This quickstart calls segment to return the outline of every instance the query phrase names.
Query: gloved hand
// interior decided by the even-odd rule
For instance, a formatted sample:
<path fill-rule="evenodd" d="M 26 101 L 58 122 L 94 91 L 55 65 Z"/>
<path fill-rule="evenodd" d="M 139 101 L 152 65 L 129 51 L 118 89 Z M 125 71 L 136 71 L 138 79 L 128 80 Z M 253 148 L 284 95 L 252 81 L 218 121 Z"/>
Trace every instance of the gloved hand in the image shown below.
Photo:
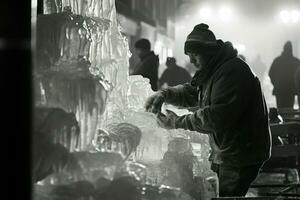
<path fill-rule="evenodd" d="M 156 114 L 162 111 L 161 110 L 161 109 L 163 102 L 164 104 L 165 98 L 162 92 L 160 91 L 159 91 L 157 92 L 153 95 L 149 97 L 146 101 L 145 106 L 144 106 L 147 112 L 151 112 Z"/>
<path fill-rule="evenodd" d="M 171 129 L 175 129 L 175 125 L 176 121 L 179 117 L 177 114 L 172 111 L 168 110 L 166 110 L 166 115 L 160 112 L 157 115 L 157 121 L 160 127 L 161 126 L 162 128 Z"/>

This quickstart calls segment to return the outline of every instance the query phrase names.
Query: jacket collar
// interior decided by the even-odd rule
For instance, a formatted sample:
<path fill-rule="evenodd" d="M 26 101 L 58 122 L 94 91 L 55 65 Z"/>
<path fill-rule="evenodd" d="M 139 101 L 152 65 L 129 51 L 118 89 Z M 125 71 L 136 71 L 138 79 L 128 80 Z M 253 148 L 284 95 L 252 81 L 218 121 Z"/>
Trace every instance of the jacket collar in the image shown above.
<path fill-rule="evenodd" d="M 214 73 L 218 69 L 226 62 L 231 59 L 237 56 L 237 50 L 233 48 L 232 44 L 229 42 L 225 42 L 225 43 L 221 40 L 216 41 L 218 45 L 218 49 L 216 53 L 205 66 L 204 66 L 202 70 L 198 70 L 193 77 L 191 83 L 191 85 L 196 86 L 201 86 L 205 84 L 211 77 Z"/>

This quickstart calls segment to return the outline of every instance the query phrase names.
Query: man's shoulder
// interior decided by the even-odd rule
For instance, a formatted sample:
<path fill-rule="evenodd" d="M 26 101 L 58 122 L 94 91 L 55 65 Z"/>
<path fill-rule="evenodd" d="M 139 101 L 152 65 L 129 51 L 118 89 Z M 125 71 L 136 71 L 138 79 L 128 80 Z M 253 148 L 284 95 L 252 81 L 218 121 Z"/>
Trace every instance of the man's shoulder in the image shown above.
<path fill-rule="evenodd" d="M 180 67 L 180 73 L 182 73 L 182 75 L 187 75 L 191 77 L 190 73 L 184 68 L 182 67 Z"/>
<path fill-rule="evenodd" d="M 155 59 L 159 59 L 159 56 L 157 55 L 152 51 L 148 53 L 146 57 L 146 58 L 150 59 L 148 58 Z"/>
<path fill-rule="evenodd" d="M 299 65 L 300 68 L 300 59 L 296 58 L 298 57 L 293 56 L 294 61 Z"/>
<path fill-rule="evenodd" d="M 277 62 L 285 58 L 281 55 L 276 57 L 275 57 L 273 62 Z"/>
<path fill-rule="evenodd" d="M 176 66 L 182 71 L 187 71 L 185 68 L 181 66 Z"/>
<path fill-rule="evenodd" d="M 212 78 L 214 79 L 212 80 L 217 80 L 221 78 L 222 77 L 227 77 L 229 81 L 230 80 L 233 81 L 238 79 L 239 80 L 248 81 L 246 80 L 251 80 L 254 76 L 254 75 L 247 63 L 243 62 L 241 59 L 237 58 L 233 58 L 222 64 L 222 65 L 214 74 Z"/>
<path fill-rule="evenodd" d="M 155 62 L 159 63 L 159 58 L 157 54 L 156 56 L 153 52 L 153 54 L 151 54 L 144 59 L 143 61 L 150 62 Z"/>
<path fill-rule="evenodd" d="M 173 72 L 172 71 L 170 68 L 166 68 L 163 72 L 163 74 L 167 75 Z"/>
<path fill-rule="evenodd" d="M 225 73 L 240 72 L 240 73 L 244 72 L 246 73 L 251 72 L 249 65 L 237 57 L 233 57 L 235 58 L 230 59 L 223 63 L 221 67 L 219 68 L 220 70 L 220 72 Z"/>

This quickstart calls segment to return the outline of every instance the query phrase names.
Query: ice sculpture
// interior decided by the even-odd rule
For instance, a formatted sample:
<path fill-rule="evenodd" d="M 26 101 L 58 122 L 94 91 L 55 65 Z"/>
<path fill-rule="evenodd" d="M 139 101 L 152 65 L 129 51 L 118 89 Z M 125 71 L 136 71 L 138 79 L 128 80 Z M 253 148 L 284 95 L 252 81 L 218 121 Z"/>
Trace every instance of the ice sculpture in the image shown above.
<path fill-rule="evenodd" d="M 38 16 L 37 27 L 37 63 L 34 76 L 36 104 L 51 107 L 60 107 L 69 112 L 75 112 L 81 128 L 80 147 L 81 150 L 87 150 L 93 139 L 100 122 L 100 116 L 103 114 L 109 92 L 113 90 L 109 98 L 119 97 L 121 92 L 122 98 L 126 95 L 125 90 L 119 88 L 125 86 L 128 78 L 127 67 L 127 58 L 129 53 L 126 42 L 119 32 L 115 12 L 114 1 L 105 0 L 101 1 L 70 1 L 44 0 L 44 11 L 45 15 Z"/>
<path fill-rule="evenodd" d="M 120 27 L 116 19 L 116 12 L 114 0 L 44 0 L 44 10 L 45 14 L 62 13 L 68 23 L 62 25 L 61 31 L 56 33 L 59 42 L 50 52 L 41 51 L 41 58 L 48 58 L 40 60 L 41 66 L 55 66 L 56 70 L 77 71 L 81 68 L 84 73 L 88 71 L 94 81 L 100 84 L 93 84 L 89 81 L 85 82 L 72 81 L 66 82 L 64 77 L 55 76 L 54 80 L 47 80 L 36 86 L 39 91 L 49 91 L 41 94 L 47 100 L 51 99 L 51 105 L 62 105 L 68 111 L 75 111 L 81 130 L 81 150 L 89 150 L 92 142 L 96 137 L 97 130 L 109 130 L 112 124 L 129 123 L 139 128 L 142 133 L 141 141 L 135 153 L 130 159 L 147 165 L 149 183 L 162 184 L 159 179 L 160 173 L 156 171 L 157 165 L 163 158 L 168 149 L 168 143 L 176 138 L 182 138 L 190 143 L 197 160 L 194 164 L 194 174 L 205 178 L 211 175 L 208 159 L 209 152 L 208 137 L 199 133 L 182 130 L 165 130 L 157 125 L 155 115 L 144 111 L 143 105 L 147 97 L 153 93 L 148 80 L 140 76 L 128 76 L 128 61 L 130 53 L 126 39 L 120 34 Z M 188 111 L 172 108 L 180 116 Z M 48 54 L 54 55 L 49 59 Z M 55 89 L 59 90 L 53 95 Z"/>

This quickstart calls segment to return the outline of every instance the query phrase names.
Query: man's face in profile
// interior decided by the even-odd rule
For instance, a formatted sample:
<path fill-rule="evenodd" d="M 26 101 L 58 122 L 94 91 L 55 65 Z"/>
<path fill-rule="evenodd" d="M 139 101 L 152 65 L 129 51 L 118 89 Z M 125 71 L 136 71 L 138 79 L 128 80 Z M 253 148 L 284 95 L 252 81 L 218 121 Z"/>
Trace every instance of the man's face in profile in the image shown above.
<path fill-rule="evenodd" d="M 187 53 L 187 55 L 188 55 L 190 59 L 190 63 L 194 64 L 195 67 L 199 70 L 201 70 L 203 67 L 205 63 L 205 61 L 203 57 L 201 55 L 193 53 Z"/>

